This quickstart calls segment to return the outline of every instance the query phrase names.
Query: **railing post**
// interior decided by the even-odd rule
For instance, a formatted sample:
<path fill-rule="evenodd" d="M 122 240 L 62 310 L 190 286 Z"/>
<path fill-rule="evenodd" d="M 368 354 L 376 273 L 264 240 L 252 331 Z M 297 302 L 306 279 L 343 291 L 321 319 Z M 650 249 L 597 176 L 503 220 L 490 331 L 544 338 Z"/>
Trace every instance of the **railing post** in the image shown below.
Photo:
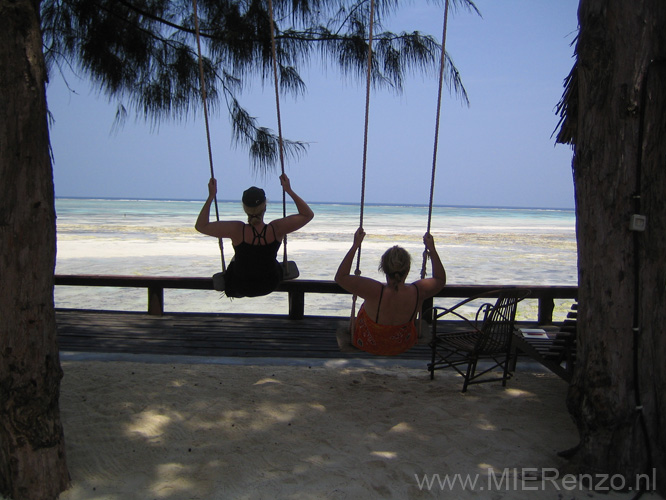
<path fill-rule="evenodd" d="M 552 321 L 554 309 L 554 298 L 546 296 L 541 296 L 538 300 L 538 325 L 548 325 L 552 324 Z"/>
<path fill-rule="evenodd" d="M 304 317 L 304 313 L 305 291 L 288 291 L 289 313 L 289 318 L 293 320 L 302 320 Z"/>
<path fill-rule="evenodd" d="M 425 323 L 431 324 L 432 322 L 432 316 L 431 312 L 427 314 L 423 314 L 428 309 L 433 307 L 433 302 L 434 304 L 433 298 L 430 298 L 423 301 L 423 303 L 421 313 L 421 317 L 427 322 Z"/>
<path fill-rule="evenodd" d="M 157 285 L 152 285 L 148 287 L 148 315 L 163 315 L 164 309 L 164 287 Z"/>

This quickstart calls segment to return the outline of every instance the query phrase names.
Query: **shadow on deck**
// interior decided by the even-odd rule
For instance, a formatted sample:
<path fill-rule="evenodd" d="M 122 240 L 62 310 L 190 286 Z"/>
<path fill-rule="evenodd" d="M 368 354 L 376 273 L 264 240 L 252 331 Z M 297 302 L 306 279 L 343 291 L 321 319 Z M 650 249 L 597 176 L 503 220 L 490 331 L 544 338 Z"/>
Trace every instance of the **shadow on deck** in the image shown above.
<path fill-rule="evenodd" d="M 234 359 L 241 365 L 249 359 L 282 359 L 294 363 L 341 359 L 362 363 L 385 364 L 406 364 L 418 368 L 422 365 L 425 374 L 431 358 L 429 325 L 424 324 L 426 341 L 397 356 L 376 356 L 363 352 L 343 353 L 339 350 L 336 339 L 336 329 L 349 324 L 349 317 L 307 316 L 301 320 L 292 320 L 286 315 L 264 315 L 208 313 L 171 313 L 157 316 L 139 312 L 128 312 L 70 309 L 56 309 L 56 318 L 59 348 L 61 352 L 74 353 L 77 359 L 89 359 L 87 355 L 95 356 L 102 355 L 104 359 L 116 359 L 113 355 L 141 355 L 146 361 L 151 357 L 172 356 L 189 357 L 189 362 L 212 362 L 203 358 Z M 439 321 L 437 325 L 449 331 L 466 327 L 463 321 Z M 522 365 L 529 365 L 531 370 L 541 371 L 543 367 L 523 354 L 516 360 Z M 527 324 L 518 326 L 534 326 Z"/>
<path fill-rule="evenodd" d="M 156 316 L 138 312 L 93 311 L 89 310 L 57 309 L 56 317 L 59 347 L 61 351 L 219 357 L 328 358 L 373 358 L 377 357 L 360 351 L 356 353 L 341 353 L 338 347 L 335 334 L 338 326 L 349 322 L 349 318 L 339 317 L 309 316 L 301 320 L 290 320 L 287 316 L 202 313 L 173 313 Z M 430 356 L 430 348 L 426 345 L 418 345 L 394 359 L 424 360 L 424 367 Z"/>

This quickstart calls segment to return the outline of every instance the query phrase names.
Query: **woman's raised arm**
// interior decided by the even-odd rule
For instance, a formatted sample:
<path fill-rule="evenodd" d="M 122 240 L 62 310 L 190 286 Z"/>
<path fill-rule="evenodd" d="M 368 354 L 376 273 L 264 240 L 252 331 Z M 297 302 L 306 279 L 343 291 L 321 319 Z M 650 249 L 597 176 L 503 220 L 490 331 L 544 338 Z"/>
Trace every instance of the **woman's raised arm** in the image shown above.
<path fill-rule="evenodd" d="M 423 240 L 429 254 L 432 265 L 432 278 L 427 278 L 419 280 L 415 283 L 419 288 L 424 299 L 425 299 L 435 296 L 446 284 L 446 272 L 434 244 L 434 239 L 430 233 L 425 233 Z"/>
<path fill-rule="evenodd" d="M 282 239 L 285 235 L 300 229 L 313 219 L 314 213 L 307 203 L 295 193 L 291 187 L 289 178 L 284 173 L 279 177 L 284 190 L 292 199 L 296 206 L 298 213 L 290 215 L 281 219 L 278 219 L 272 222 L 274 228 L 278 239 Z"/>
<path fill-rule="evenodd" d="M 211 178 L 208 184 L 208 188 L 209 194 L 197 218 L 195 225 L 196 230 L 203 234 L 219 238 L 225 238 L 238 239 L 238 235 L 242 231 L 243 223 L 239 221 L 210 221 L 210 208 L 217 192 L 217 186 L 215 178 Z"/>

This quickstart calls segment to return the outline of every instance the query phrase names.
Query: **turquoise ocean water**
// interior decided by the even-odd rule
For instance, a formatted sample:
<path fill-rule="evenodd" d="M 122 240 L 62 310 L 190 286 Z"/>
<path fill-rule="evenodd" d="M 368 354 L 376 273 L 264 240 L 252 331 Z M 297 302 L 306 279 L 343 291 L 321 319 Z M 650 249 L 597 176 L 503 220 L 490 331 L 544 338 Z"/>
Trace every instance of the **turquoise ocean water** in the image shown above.
<path fill-rule="evenodd" d="M 217 240 L 197 233 L 193 226 L 203 201 L 105 200 L 58 198 L 57 203 L 57 274 L 149 275 L 154 276 L 209 276 L 221 270 L 221 258 Z M 577 285 L 575 218 L 573 210 L 434 207 L 431 230 L 451 284 L 482 284 Z M 351 204 L 312 203 L 316 218 L 300 231 L 288 236 L 288 260 L 296 260 L 303 279 L 332 279 L 339 263 L 349 247 L 359 222 L 359 206 Z M 376 268 L 383 250 L 394 244 L 402 245 L 412 254 L 413 260 L 409 281 L 419 279 L 423 248 L 422 238 L 427 224 L 427 206 L 368 205 L 364 211 L 364 228 L 367 234 L 363 244 L 361 265 L 362 275 L 382 279 Z M 285 314 L 288 308 L 286 293 L 277 293 L 263 298 L 230 300 L 213 291 L 165 290 L 166 311 L 217 312 L 253 312 Z M 85 288 L 58 286 L 55 293 L 56 307 L 146 311 L 146 289 Z M 346 316 L 351 310 L 351 297 L 309 294 L 306 298 L 306 314 Z M 220 219 L 243 220 L 242 208 L 238 202 L 219 202 Z M 267 220 L 282 217 L 282 204 L 268 206 Z M 230 242 L 225 241 L 225 257 L 228 264 L 234 253 Z M 558 304 L 556 315 L 565 315 L 569 302 Z M 527 304 L 523 307 L 534 308 L 536 304 Z M 295 209 L 288 205 L 288 214 Z"/>

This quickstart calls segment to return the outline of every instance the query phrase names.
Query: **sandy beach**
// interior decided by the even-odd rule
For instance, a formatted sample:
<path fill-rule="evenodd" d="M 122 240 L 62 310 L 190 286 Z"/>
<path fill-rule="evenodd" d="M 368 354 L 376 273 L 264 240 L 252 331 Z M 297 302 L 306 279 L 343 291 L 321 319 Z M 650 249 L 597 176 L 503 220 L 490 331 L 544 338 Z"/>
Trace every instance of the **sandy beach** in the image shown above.
<path fill-rule="evenodd" d="M 564 490 L 552 479 L 566 463 L 556 453 L 577 444 L 577 432 L 565 408 L 566 383 L 547 373 L 517 373 L 504 389 L 499 382 L 474 386 L 462 395 L 461 380 L 452 373 L 441 371 L 432 382 L 425 369 L 396 365 L 356 365 L 347 360 L 331 360 L 297 366 L 286 364 L 184 364 L 164 358 L 163 362 L 93 361 L 64 360 L 61 407 L 72 487 L 60 496 L 62 500 L 161 499 L 229 499 L 512 498 L 629 498 L 628 494 L 603 495 L 582 489 Z"/>

